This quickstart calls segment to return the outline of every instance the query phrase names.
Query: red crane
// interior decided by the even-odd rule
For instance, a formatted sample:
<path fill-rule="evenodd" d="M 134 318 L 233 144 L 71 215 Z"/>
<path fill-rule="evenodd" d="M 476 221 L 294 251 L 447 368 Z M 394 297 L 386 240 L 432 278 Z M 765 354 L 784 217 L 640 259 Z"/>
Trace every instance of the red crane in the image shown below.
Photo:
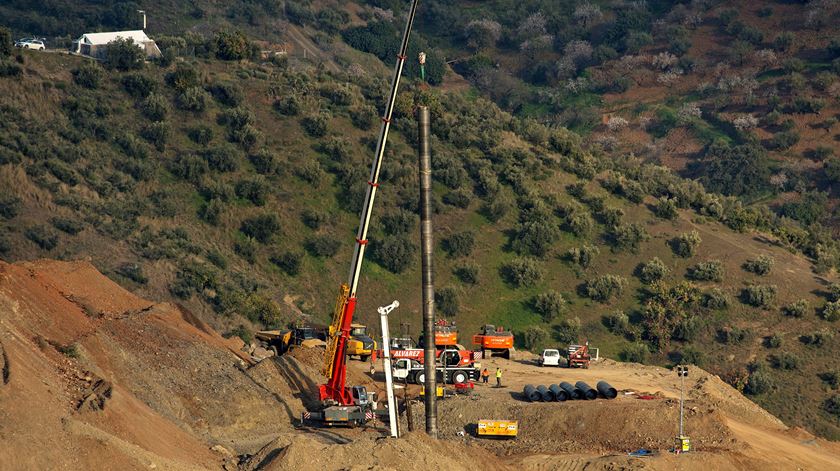
<path fill-rule="evenodd" d="M 409 38 L 419 0 L 413 0 L 409 12 L 394 72 L 390 94 L 382 124 L 374 159 L 371 169 L 365 201 L 361 215 L 351 267 L 349 281 L 341 286 L 332 323 L 330 327 L 323 373 L 328 378 L 327 382 L 319 387 L 319 398 L 326 404 L 345 406 L 350 406 L 355 404 L 353 391 L 346 386 L 346 349 L 357 300 L 356 294 L 367 241 L 367 237 L 374 201 L 379 185 L 379 177 L 399 84 L 406 59 Z"/>

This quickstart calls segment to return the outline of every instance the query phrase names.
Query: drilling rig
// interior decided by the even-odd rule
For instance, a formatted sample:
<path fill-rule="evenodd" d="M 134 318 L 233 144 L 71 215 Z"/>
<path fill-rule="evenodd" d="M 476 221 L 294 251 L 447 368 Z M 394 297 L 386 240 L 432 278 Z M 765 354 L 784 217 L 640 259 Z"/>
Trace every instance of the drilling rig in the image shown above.
<path fill-rule="evenodd" d="M 401 76 L 407 57 L 408 43 L 419 0 L 413 0 L 410 7 L 398 55 L 389 96 L 370 173 L 365 199 L 358 229 L 348 282 L 341 285 L 332 320 L 328 334 L 323 372 L 328 381 L 319 387 L 320 410 L 304 412 L 303 419 L 316 420 L 329 425 L 338 424 L 359 425 L 374 417 L 374 401 L 363 386 L 346 386 L 346 367 L 348 342 L 351 338 L 351 331 L 357 300 L 356 296 L 367 240 L 367 236 L 375 198 L 379 185 L 379 177 Z"/>

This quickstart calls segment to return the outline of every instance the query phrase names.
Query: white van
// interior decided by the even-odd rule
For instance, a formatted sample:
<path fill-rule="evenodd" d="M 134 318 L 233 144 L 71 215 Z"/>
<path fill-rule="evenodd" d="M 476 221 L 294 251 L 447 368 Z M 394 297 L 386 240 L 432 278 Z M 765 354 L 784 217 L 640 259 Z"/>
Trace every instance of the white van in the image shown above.
<path fill-rule="evenodd" d="M 539 359 L 539 366 L 560 366 L 560 354 L 559 350 L 555 349 L 545 349 L 542 353 Z"/>

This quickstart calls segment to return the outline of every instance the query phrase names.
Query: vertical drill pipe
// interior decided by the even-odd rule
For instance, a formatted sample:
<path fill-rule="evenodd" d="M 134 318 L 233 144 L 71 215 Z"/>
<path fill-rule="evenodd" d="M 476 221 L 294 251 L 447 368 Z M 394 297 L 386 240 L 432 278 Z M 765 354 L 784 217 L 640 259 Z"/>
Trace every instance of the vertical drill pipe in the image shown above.
<path fill-rule="evenodd" d="M 436 370 L 435 365 L 436 355 L 434 337 L 435 312 L 434 305 L 433 263 L 433 243 L 431 213 L 431 189 L 432 185 L 431 170 L 430 127 L 430 115 L 429 108 L 425 106 L 420 106 L 417 111 L 419 144 L 418 149 L 419 178 L 420 188 L 420 223 L 422 274 L 422 284 L 424 339 L 425 400 L 426 433 L 433 438 L 437 438 Z"/>

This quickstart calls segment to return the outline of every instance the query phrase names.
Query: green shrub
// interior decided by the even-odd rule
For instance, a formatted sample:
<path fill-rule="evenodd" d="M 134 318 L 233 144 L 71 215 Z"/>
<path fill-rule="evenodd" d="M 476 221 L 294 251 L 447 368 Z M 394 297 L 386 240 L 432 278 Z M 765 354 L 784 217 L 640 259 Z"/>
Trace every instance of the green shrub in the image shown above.
<path fill-rule="evenodd" d="M 791 317 L 800 318 L 804 316 L 807 312 L 809 308 L 809 302 L 805 299 L 800 299 L 782 308 L 782 310 L 785 315 Z"/>
<path fill-rule="evenodd" d="M 611 333 L 622 336 L 630 334 L 632 329 L 628 315 L 624 311 L 618 310 L 604 316 L 603 322 L 604 324 Z"/>
<path fill-rule="evenodd" d="M 468 261 L 454 267 L 454 274 L 461 282 L 474 285 L 478 283 L 480 269 L 478 265 Z"/>
<path fill-rule="evenodd" d="M 216 46 L 216 58 L 223 60 L 241 60 L 247 58 L 250 53 L 250 45 L 246 37 L 239 31 L 230 32 L 226 31 L 222 31 L 217 33 L 214 39 Z"/>
<path fill-rule="evenodd" d="M 224 211 L 224 203 L 219 199 L 213 198 L 202 206 L 199 212 L 199 217 L 206 222 L 217 227 L 221 221 L 221 217 Z"/>
<path fill-rule="evenodd" d="M 647 361 L 650 351 L 646 345 L 642 343 L 635 343 L 628 346 L 619 354 L 622 361 L 636 363 L 644 363 Z"/>
<path fill-rule="evenodd" d="M 739 345 L 753 338 L 753 332 L 747 328 L 732 327 L 721 329 L 718 333 L 718 338 L 722 343 L 730 345 Z"/>
<path fill-rule="evenodd" d="M 485 216 L 490 222 L 497 222 L 503 218 L 509 211 L 511 207 L 509 200 L 505 198 L 500 198 L 498 197 L 483 204 L 481 210 L 481 214 Z"/>
<path fill-rule="evenodd" d="M 444 203 L 453 206 L 463 209 L 468 208 L 472 200 L 471 196 L 471 192 L 463 189 L 457 189 L 459 190 L 450 191 L 445 194 L 442 199 Z"/>
<path fill-rule="evenodd" d="M 288 251 L 281 254 L 275 255 L 270 258 L 270 261 L 279 267 L 287 274 L 294 277 L 300 273 L 303 257 L 304 256 L 300 253 Z"/>
<path fill-rule="evenodd" d="M 330 116 L 326 113 L 319 113 L 317 114 L 313 114 L 306 116 L 301 120 L 301 124 L 307 134 L 316 138 L 325 136 L 327 132 Z"/>
<path fill-rule="evenodd" d="M 760 276 L 764 276 L 769 274 L 775 262 L 774 258 L 766 255 L 762 255 L 755 259 L 748 259 L 741 267 L 746 271 L 754 273 Z"/>
<path fill-rule="evenodd" d="M 362 105 L 350 109 L 350 117 L 353 125 L 362 130 L 368 130 L 372 128 L 377 119 L 376 109 L 374 107 Z"/>
<path fill-rule="evenodd" d="M 834 336 L 834 332 L 827 329 L 822 329 L 824 330 L 815 331 L 811 333 L 800 336 L 800 340 L 803 344 L 811 346 L 820 348 L 825 346 L 832 340 Z"/>
<path fill-rule="evenodd" d="M 327 213 L 321 212 L 311 209 L 305 209 L 301 214 L 301 220 L 305 226 L 311 229 L 316 230 L 329 221 L 329 216 Z"/>
<path fill-rule="evenodd" d="M 823 406 L 826 411 L 830 414 L 836 417 L 840 418 L 840 395 L 834 394 L 825 401 Z"/>
<path fill-rule="evenodd" d="M 139 284 L 144 285 L 148 283 L 148 279 L 143 272 L 142 266 L 136 263 L 124 263 L 116 269 L 116 273 Z"/>
<path fill-rule="evenodd" d="M 553 335 L 554 339 L 561 343 L 570 344 L 578 343 L 582 324 L 578 317 L 571 318 L 565 319 L 553 327 Z"/>
<path fill-rule="evenodd" d="M 199 87 L 201 83 L 201 78 L 198 71 L 193 65 L 186 63 L 178 63 L 174 71 L 167 74 L 165 82 L 179 92 L 183 92 L 189 89 Z"/>
<path fill-rule="evenodd" d="M 798 355 L 788 352 L 784 352 L 777 355 L 772 355 L 769 357 L 770 363 L 774 368 L 786 370 L 795 370 L 800 368 L 801 361 Z"/>
<path fill-rule="evenodd" d="M 7 57 L 11 55 L 14 49 L 13 44 L 12 34 L 10 30 L 6 27 L 0 27 L 0 57 Z"/>
<path fill-rule="evenodd" d="M 243 220 L 240 226 L 240 231 L 247 236 L 251 237 L 264 244 L 269 243 L 274 236 L 280 229 L 280 225 L 279 218 L 273 213 L 249 217 Z"/>
<path fill-rule="evenodd" d="M 85 88 L 92 89 L 97 89 L 104 75 L 103 69 L 96 62 L 87 62 L 72 71 L 73 79 L 76 84 Z"/>
<path fill-rule="evenodd" d="M 238 240 L 234 242 L 234 252 L 250 264 L 256 264 L 256 256 L 257 246 L 252 238 L 247 238 L 244 240 Z"/>
<path fill-rule="evenodd" d="M 210 169 L 221 172 L 236 172 L 239 168 L 239 151 L 234 147 L 229 144 L 224 144 L 207 149 L 202 154 L 207 161 Z"/>
<path fill-rule="evenodd" d="M 0 77 L 18 77 L 22 75 L 23 68 L 19 65 L 7 60 L 0 60 Z"/>
<path fill-rule="evenodd" d="M 620 276 L 607 274 L 588 280 L 584 285 L 583 294 L 591 299 L 604 303 L 606 303 L 620 296 L 627 284 L 627 280 Z"/>
<path fill-rule="evenodd" d="M 309 237 L 304 244 L 305 249 L 313 256 L 318 257 L 332 257 L 337 253 L 341 245 L 338 239 L 328 234 L 322 234 Z"/>
<path fill-rule="evenodd" d="M 825 304 L 820 312 L 820 316 L 825 320 L 830 322 L 834 322 L 840 319 L 840 301 L 835 301 L 831 302 L 828 302 Z"/>
<path fill-rule="evenodd" d="M 526 350 L 534 352 L 539 352 L 547 345 L 549 338 L 549 333 L 544 328 L 537 326 L 528 326 L 522 331 L 521 336 L 523 344 Z"/>
<path fill-rule="evenodd" d="M 48 251 L 54 249 L 58 244 L 58 235 L 45 226 L 41 225 L 34 226 L 31 226 L 24 231 L 25 237 L 36 244 L 42 249 Z"/>
<path fill-rule="evenodd" d="M 187 133 L 188 137 L 194 142 L 201 145 L 206 145 L 212 141 L 214 133 L 212 129 L 204 125 L 200 125 L 189 129 Z"/>
<path fill-rule="evenodd" d="M 793 130 L 776 133 L 770 140 L 770 148 L 780 150 L 786 150 L 798 143 L 800 139 L 799 133 Z"/>
<path fill-rule="evenodd" d="M 442 244 L 443 249 L 453 258 L 462 257 L 466 257 L 471 255 L 475 245 L 475 234 L 471 231 L 464 231 L 454 233 L 448 237 L 443 239 Z"/>
<path fill-rule="evenodd" d="M 678 217 L 677 205 L 674 199 L 665 197 L 663 197 L 658 199 L 653 211 L 656 216 L 664 219 L 671 220 L 676 219 L 677 215 Z"/>
<path fill-rule="evenodd" d="M 373 258 L 379 265 L 394 273 L 400 274 L 404 271 L 412 264 L 417 248 L 408 238 L 403 235 L 397 235 L 393 236 L 387 236 L 373 244 Z"/>
<path fill-rule="evenodd" d="M 542 279 L 543 273 L 538 263 L 534 260 L 530 258 L 518 257 L 502 265 L 500 271 L 503 279 L 515 287 L 528 287 L 536 285 Z"/>
<path fill-rule="evenodd" d="M 145 98 L 157 90 L 157 83 L 151 78 L 141 73 L 132 73 L 124 76 L 121 80 L 124 90 L 133 97 L 138 98 Z"/>
<path fill-rule="evenodd" d="M 752 285 L 743 289 L 741 295 L 743 303 L 756 307 L 769 308 L 775 300 L 777 289 L 775 285 Z"/>
<path fill-rule="evenodd" d="M 697 248 L 701 242 L 700 234 L 696 231 L 692 231 L 690 232 L 681 234 L 670 241 L 670 244 L 673 252 L 678 256 L 685 258 L 693 257 L 696 253 Z"/>
<path fill-rule="evenodd" d="M 627 250 L 634 252 L 638 251 L 640 244 L 649 239 L 649 235 L 642 225 L 634 222 L 627 224 L 623 223 L 615 226 L 608 230 L 607 235 L 608 240 L 614 249 L 622 251 Z"/>
<path fill-rule="evenodd" d="M 833 389 L 838 389 L 840 386 L 840 372 L 836 371 L 829 371 L 819 375 L 822 381 L 826 383 L 830 387 Z"/>
<path fill-rule="evenodd" d="M 555 291 L 549 291 L 538 295 L 533 298 L 531 303 L 533 308 L 543 319 L 547 323 L 551 323 L 556 319 L 566 310 L 567 302 L 565 298 L 559 293 Z"/>
<path fill-rule="evenodd" d="M 164 120 L 169 110 L 169 106 L 167 100 L 161 95 L 151 93 L 140 104 L 140 109 L 143 115 L 148 119 L 155 122 Z"/>
<path fill-rule="evenodd" d="M 662 280 L 670 271 L 666 265 L 659 258 L 655 257 L 646 263 L 640 264 L 637 270 L 638 275 L 641 281 L 646 284 L 651 284 Z"/>
<path fill-rule="evenodd" d="M 772 334 L 765 339 L 765 344 L 767 348 L 777 348 L 781 347 L 783 343 L 783 339 L 781 335 L 777 334 Z"/>
<path fill-rule="evenodd" d="M 243 342 L 246 346 L 251 344 L 254 339 L 253 334 L 241 324 L 239 326 L 225 334 L 224 335 L 225 338 L 239 337 Z"/>
<path fill-rule="evenodd" d="M 145 60 L 145 54 L 144 50 L 137 46 L 131 38 L 126 39 L 118 38 L 107 45 L 105 49 L 105 54 L 103 62 L 106 68 L 124 71 L 138 69 L 143 67 Z"/>
<path fill-rule="evenodd" d="M 594 259 L 600 252 L 597 247 L 584 244 L 583 246 L 569 249 L 563 257 L 573 263 L 578 265 L 583 268 L 588 268 Z"/>
<path fill-rule="evenodd" d="M 74 219 L 59 217 L 54 217 L 50 219 L 51 224 L 57 229 L 68 234 L 72 235 L 76 235 L 84 229 L 84 223 L 80 221 Z"/>
<path fill-rule="evenodd" d="M 760 369 L 750 373 L 746 384 L 744 390 L 747 394 L 754 395 L 760 395 L 769 392 L 775 385 L 772 379 L 768 373 Z"/>
<path fill-rule="evenodd" d="M 195 293 L 201 294 L 206 290 L 215 290 L 218 286 L 218 275 L 215 270 L 211 267 L 201 263 L 193 261 L 186 261 L 181 263 L 174 282 L 170 287 L 170 292 L 175 296 L 181 299 L 187 299 Z"/>
<path fill-rule="evenodd" d="M 723 281 L 724 275 L 724 266 L 722 262 L 718 260 L 710 260 L 705 262 L 701 262 L 688 269 L 687 277 L 692 280 L 699 281 L 712 281 L 719 282 Z"/>
<path fill-rule="evenodd" d="M 295 175 L 313 186 L 319 185 L 325 174 L 317 160 L 313 160 L 304 163 L 295 169 Z"/>
<path fill-rule="evenodd" d="M 459 302 L 457 290 L 451 287 L 445 287 L 435 291 L 435 306 L 438 312 L 439 312 L 445 316 L 455 316 L 459 310 Z"/>
<path fill-rule="evenodd" d="M 417 218 L 415 214 L 409 211 L 402 209 L 397 209 L 399 210 L 389 212 L 383 215 L 381 221 L 384 231 L 390 235 L 407 234 L 414 230 Z"/>
<path fill-rule="evenodd" d="M 272 175 L 278 170 L 278 161 L 276 155 L 268 149 L 261 149 L 255 153 L 249 155 L 249 159 L 257 172 L 258 173 L 264 175 Z"/>
<path fill-rule="evenodd" d="M 78 345 L 75 343 L 67 345 L 60 345 L 56 347 L 57 351 L 62 354 L 70 358 L 76 359 L 80 357 L 80 353 L 78 350 Z"/>
<path fill-rule="evenodd" d="M 248 200 L 257 206 L 264 206 L 266 203 L 269 189 L 266 183 L 260 179 L 245 179 L 237 182 L 235 191 L 237 196 Z"/>
<path fill-rule="evenodd" d="M 192 87 L 186 89 L 176 97 L 176 104 L 179 109 L 196 113 L 201 113 L 206 109 L 209 96 L 205 90 L 199 87 Z"/>
<path fill-rule="evenodd" d="M 302 109 L 301 99 L 294 95 L 288 95 L 275 101 L 274 106 L 275 110 L 279 113 L 286 116 L 295 116 L 299 114 Z"/>
<path fill-rule="evenodd" d="M 170 134 L 170 130 L 168 124 L 162 121 L 158 121 L 149 124 L 141 130 L 141 136 L 154 146 L 160 153 L 164 150 Z"/>
<path fill-rule="evenodd" d="M 0 197 L 0 217 L 8 220 L 16 217 L 19 213 L 21 204 L 21 200 L 19 197 L 9 194 L 2 194 Z"/>
<path fill-rule="evenodd" d="M 705 355 L 703 351 L 699 349 L 695 348 L 691 346 L 686 346 L 680 354 L 680 362 L 683 364 L 687 364 L 691 365 L 702 366 L 705 362 Z"/>
<path fill-rule="evenodd" d="M 228 263 L 226 259 L 222 253 L 215 249 L 211 249 L 213 250 L 208 251 L 206 256 L 207 260 L 217 267 L 223 270 L 227 269 Z"/>

